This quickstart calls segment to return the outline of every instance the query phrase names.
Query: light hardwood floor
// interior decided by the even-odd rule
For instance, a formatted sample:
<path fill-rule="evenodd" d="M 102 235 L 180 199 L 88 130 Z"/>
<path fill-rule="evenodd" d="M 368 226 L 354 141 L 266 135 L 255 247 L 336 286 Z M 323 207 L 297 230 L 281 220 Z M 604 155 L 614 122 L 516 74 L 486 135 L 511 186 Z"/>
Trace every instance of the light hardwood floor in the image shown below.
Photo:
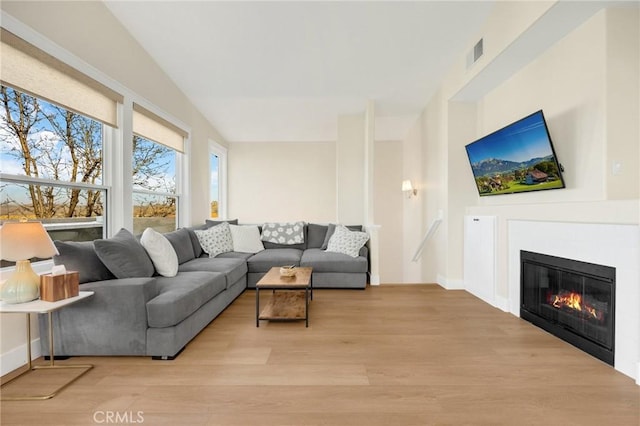
<path fill-rule="evenodd" d="M 262 322 L 260 328 L 255 327 L 255 292 L 247 291 L 213 322 L 173 361 L 153 361 L 148 358 L 116 357 L 74 358 L 64 362 L 92 362 L 96 367 L 56 397 L 46 401 L 1 403 L 1 425 L 77 425 L 108 424 L 107 419 L 149 425 L 459 425 L 640 425 L 640 388 L 634 381 L 601 362 L 524 321 L 489 306 L 464 291 L 447 291 L 436 285 L 386 286 L 355 290 L 316 290 L 311 304 L 309 329 L 301 322 L 282 323 Z M 19 386 L 46 386 L 44 379 L 35 376 Z"/>

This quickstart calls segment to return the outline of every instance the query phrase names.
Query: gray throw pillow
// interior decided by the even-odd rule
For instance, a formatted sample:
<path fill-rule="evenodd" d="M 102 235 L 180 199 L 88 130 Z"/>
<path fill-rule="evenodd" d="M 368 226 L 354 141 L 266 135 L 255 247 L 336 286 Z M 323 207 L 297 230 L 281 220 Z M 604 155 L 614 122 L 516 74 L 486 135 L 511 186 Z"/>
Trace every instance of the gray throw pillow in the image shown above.
<path fill-rule="evenodd" d="M 334 233 L 335 232 L 336 224 L 329 224 L 328 227 L 325 237 L 324 241 L 321 247 L 322 250 L 326 250 L 328 246 L 328 243 L 331 237 Z M 348 225 L 350 226 L 346 226 L 349 230 L 358 232 L 362 231 L 362 226 L 360 225 Z"/>
<path fill-rule="evenodd" d="M 307 225 L 307 248 L 321 248 L 325 239 L 326 233 L 327 235 L 328 225 L 311 224 L 311 223 Z"/>
<path fill-rule="evenodd" d="M 154 266 L 145 249 L 129 230 L 122 228 L 113 238 L 96 240 L 94 242 L 95 250 L 97 255 L 104 265 L 118 278 L 147 277 L 152 277 L 155 271 Z"/>
<path fill-rule="evenodd" d="M 231 225 L 238 225 L 238 219 L 226 220 L 214 220 L 206 219 L 205 222 L 207 228 L 218 225 L 224 222 L 225 222 Z"/>
<path fill-rule="evenodd" d="M 192 242 L 189 231 L 184 228 L 164 234 L 171 244 L 176 252 L 178 259 L 178 263 L 181 264 L 193 259 L 196 257 L 194 251 Z"/>
<path fill-rule="evenodd" d="M 79 242 L 75 242 L 69 241 L 65 242 L 61 241 L 53 241 L 59 253 L 52 258 L 55 265 L 64 265 L 67 271 L 77 271 L 79 274 L 79 283 L 91 282 L 114 279 L 115 277 L 101 261 L 95 252 L 93 241 Z"/>

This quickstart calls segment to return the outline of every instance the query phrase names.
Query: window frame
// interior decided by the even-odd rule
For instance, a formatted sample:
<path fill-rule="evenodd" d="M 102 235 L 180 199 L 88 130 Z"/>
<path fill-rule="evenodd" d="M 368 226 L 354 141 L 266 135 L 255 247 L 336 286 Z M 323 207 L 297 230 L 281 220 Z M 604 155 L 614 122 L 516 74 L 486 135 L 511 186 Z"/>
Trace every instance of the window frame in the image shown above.
<path fill-rule="evenodd" d="M 123 154 L 124 161 L 129 168 L 125 170 L 127 178 L 128 198 L 130 202 L 129 210 L 131 213 L 129 229 L 133 230 L 133 193 L 172 197 L 176 199 L 176 208 L 175 229 L 186 226 L 189 215 L 189 193 L 190 183 L 189 176 L 190 140 L 191 131 L 188 126 L 138 96 L 134 95 L 127 106 L 128 118 L 130 126 L 124 133 L 124 143 L 128 144 L 128 149 Z M 133 140 L 135 134 L 144 139 L 164 146 L 174 151 L 175 155 L 175 193 L 170 193 L 137 189 L 133 188 L 132 160 L 133 156 Z M 183 138 L 182 151 L 161 142 L 133 132 L 135 126 L 134 122 L 135 111 L 144 111 L 148 114 L 139 114 L 155 120 L 157 125 L 166 127 L 173 132 L 180 133 Z"/>
<path fill-rule="evenodd" d="M 107 219 L 112 209 L 109 201 L 112 190 L 105 172 L 110 163 L 108 157 L 108 147 L 113 142 L 112 139 L 117 130 L 101 121 L 48 100 L 38 95 L 8 85 L 6 86 L 19 93 L 36 98 L 40 102 L 44 102 L 85 117 L 101 125 L 102 129 L 101 133 L 102 137 L 101 145 L 102 165 L 102 170 L 101 183 L 97 184 L 61 180 L 0 172 L 0 182 L 21 185 L 37 185 L 47 187 L 86 190 L 91 190 L 102 191 L 104 195 L 102 220 L 98 220 L 96 215 L 96 222 L 102 223 L 102 237 L 104 238 L 108 235 L 109 227 Z M 50 268 L 52 261 L 48 260 L 33 262 L 34 270 L 39 273 L 45 272 L 46 268 Z M 65 229 L 68 222 L 62 222 L 58 223 L 42 223 L 46 231 Z M 84 223 L 74 224 L 74 228 L 87 228 L 92 227 Z M 15 269 L 15 266 L 8 266 L 0 269 L 2 271 L 10 271 Z M 35 220 L 41 221 L 45 219 L 37 218 Z"/>

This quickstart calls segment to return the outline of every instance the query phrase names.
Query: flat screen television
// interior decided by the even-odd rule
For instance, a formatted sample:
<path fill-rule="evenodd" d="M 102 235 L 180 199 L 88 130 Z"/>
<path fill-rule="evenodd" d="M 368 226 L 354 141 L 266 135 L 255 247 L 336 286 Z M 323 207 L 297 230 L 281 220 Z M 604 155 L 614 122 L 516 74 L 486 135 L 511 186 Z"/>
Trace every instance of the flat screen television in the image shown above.
<path fill-rule="evenodd" d="M 465 146 L 470 163 L 479 195 L 484 196 L 564 188 L 565 184 L 561 173 L 562 168 L 556 156 L 542 109 L 500 129 Z"/>

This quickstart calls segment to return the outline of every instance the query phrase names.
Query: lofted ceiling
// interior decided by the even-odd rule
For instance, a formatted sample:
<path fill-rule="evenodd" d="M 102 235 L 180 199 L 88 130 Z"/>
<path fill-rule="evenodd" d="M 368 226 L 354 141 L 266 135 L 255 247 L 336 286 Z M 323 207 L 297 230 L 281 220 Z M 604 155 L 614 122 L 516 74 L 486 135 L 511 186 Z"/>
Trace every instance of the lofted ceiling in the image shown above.
<path fill-rule="evenodd" d="M 475 41 L 493 3 L 489 1 L 364 1 L 321 2 L 115 1 L 105 0 L 107 7 L 212 124 L 229 141 L 328 141 L 337 139 L 337 116 L 363 113 L 369 99 L 375 102 L 377 139 L 393 140 L 403 138 L 454 62 L 462 57 Z"/>

